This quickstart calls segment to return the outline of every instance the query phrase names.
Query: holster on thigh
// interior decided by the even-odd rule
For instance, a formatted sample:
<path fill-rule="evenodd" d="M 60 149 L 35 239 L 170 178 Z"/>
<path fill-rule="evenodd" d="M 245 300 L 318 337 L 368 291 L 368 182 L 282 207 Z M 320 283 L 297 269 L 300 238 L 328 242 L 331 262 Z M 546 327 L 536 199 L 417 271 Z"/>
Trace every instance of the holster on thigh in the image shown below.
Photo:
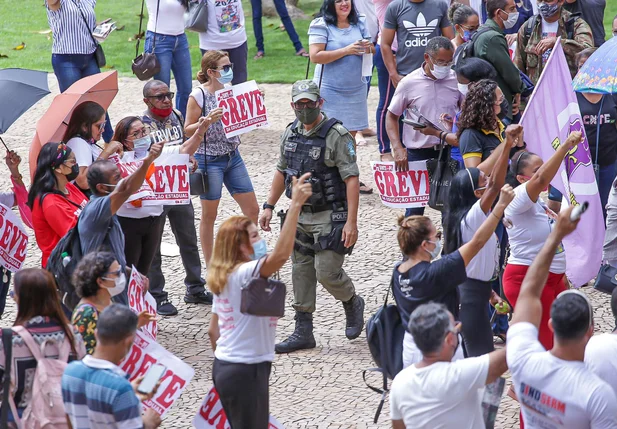
<path fill-rule="evenodd" d="M 339 254 L 343 255 L 347 255 L 352 254 L 353 246 L 346 248 L 342 239 L 342 235 L 344 224 L 342 223 L 333 223 L 331 232 L 326 235 L 322 235 L 318 237 L 318 241 L 315 243 L 313 247 L 316 252 L 327 250 L 331 250 Z"/>
<path fill-rule="evenodd" d="M 310 256 L 314 256 L 315 252 L 313 249 L 314 244 L 315 244 L 313 236 L 305 233 L 297 229 L 294 245 L 294 250 L 295 250 L 304 255 Z"/>

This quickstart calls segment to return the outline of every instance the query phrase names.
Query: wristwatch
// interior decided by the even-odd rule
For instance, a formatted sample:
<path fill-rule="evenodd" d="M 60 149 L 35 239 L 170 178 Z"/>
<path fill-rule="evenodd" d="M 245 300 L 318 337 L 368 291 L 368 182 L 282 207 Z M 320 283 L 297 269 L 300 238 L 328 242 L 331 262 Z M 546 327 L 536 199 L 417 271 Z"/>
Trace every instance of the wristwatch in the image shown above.
<path fill-rule="evenodd" d="M 263 205 L 263 210 L 269 209 L 274 210 L 275 208 L 275 206 L 267 203 L 266 201 Z"/>

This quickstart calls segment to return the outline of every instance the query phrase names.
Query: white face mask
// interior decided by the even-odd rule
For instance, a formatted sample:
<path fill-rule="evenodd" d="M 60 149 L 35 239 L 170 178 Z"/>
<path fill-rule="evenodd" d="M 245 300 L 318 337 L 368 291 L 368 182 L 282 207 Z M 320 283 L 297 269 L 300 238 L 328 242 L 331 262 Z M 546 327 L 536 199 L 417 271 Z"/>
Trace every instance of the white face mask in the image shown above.
<path fill-rule="evenodd" d="M 506 21 L 505 19 L 503 22 L 505 29 L 509 29 L 515 26 L 518 20 L 519 16 L 519 12 L 518 11 L 516 12 L 508 13 L 508 17 Z"/>
<path fill-rule="evenodd" d="M 439 240 L 435 242 L 428 240 L 426 240 L 430 243 L 435 244 L 435 248 L 432 250 L 425 249 L 430 255 L 432 260 L 436 259 L 441 253 L 442 247 L 441 241 Z"/>
<path fill-rule="evenodd" d="M 468 92 L 469 88 L 469 84 L 463 84 L 459 83 L 457 84 L 459 92 L 464 96 L 466 96 Z"/>
<path fill-rule="evenodd" d="M 125 290 L 126 284 L 126 277 L 124 273 L 121 273 L 117 278 L 113 279 L 105 277 L 100 277 L 105 280 L 110 280 L 114 281 L 115 285 L 115 286 L 111 288 L 107 288 L 108 291 L 112 298 L 113 297 L 119 295 Z"/>
<path fill-rule="evenodd" d="M 451 71 L 451 67 L 449 66 L 441 66 L 433 64 L 432 66 L 431 72 L 436 79 L 439 80 L 443 79 L 449 76 Z"/>

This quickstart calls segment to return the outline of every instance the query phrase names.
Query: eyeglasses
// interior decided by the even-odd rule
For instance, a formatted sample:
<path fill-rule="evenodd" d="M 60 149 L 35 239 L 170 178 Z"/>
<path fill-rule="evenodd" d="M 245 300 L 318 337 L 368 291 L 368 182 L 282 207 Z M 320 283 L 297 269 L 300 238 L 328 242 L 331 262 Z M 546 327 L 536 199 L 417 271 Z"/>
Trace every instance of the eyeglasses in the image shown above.
<path fill-rule="evenodd" d="M 231 64 L 221 66 L 220 68 L 215 68 L 214 70 L 218 71 L 222 71 L 226 73 L 233 69 L 233 63 L 229 63 Z"/>
<path fill-rule="evenodd" d="M 461 28 L 468 31 L 473 32 L 478 30 L 479 26 L 471 27 L 466 26 L 462 25 L 460 25 Z"/>
<path fill-rule="evenodd" d="M 429 55 L 429 57 L 434 65 L 439 66 L 450 67 L 455 63 L 452 61 L 446 62 L 439 60 L 434 59 L 433 57 Z"/>
<path fill-rule="evenodd" d="M 150 134 L 151 130 L 149 127 L 145 126 L 142 128 L 137 130 L 129 135 L 130 138 L 137 139 L 143 137 L 144 137 Z"/>
<path fill-rule="evenodd" d="M 346 3 L 350 3 L 352 1 L 350 0 L 335 0 L 334 3 L 336 4 L 340 4 L 344 2 Z"/>
<path fill-rule="evenodd" d="M 303 102 L 296 102 L 292 103 L 293 106 L 295 110 L 313 109 L 317 107 L 319 103 L 319 100 L 315 101 Z"/>
<path fill-rule="evenodd" d="M 167 92 L 169 93 L 159 94 L 160 95 L 147 96 L 147 98 L 151 98 L 155 99 L 160 102 L 164 102 L 167 98 L 171 101 L 173 100 L 175 93 L 173 92 Z"/>
<path fill-rule="evenodd" d="M 72 167 L 73 165 L 77 164 L 77 163 L 76 159 L 67 159 L 62 163 L 68 167 Z"/>
<path fill-rule="evenodd" d="M 102 132 L 104 130 L 106 123 L 106 121 L 103 121 L 103 122 L 97 125 L 98 124 L 93 124 L 93 125 L 98 127 L 99 132 Z"/>
<path fill-rule="evenodd" d="M 104 276 L 110 275 L 114 275 L 115 277 L 119 277 L 122 272 L 122 268 L 117 269 L 119 270 L 114 271 L 110 271 L 104 274 L 106 275 L 100 277 L 107 280 L 112 280 L 114 279 L 107 278 Z"/>

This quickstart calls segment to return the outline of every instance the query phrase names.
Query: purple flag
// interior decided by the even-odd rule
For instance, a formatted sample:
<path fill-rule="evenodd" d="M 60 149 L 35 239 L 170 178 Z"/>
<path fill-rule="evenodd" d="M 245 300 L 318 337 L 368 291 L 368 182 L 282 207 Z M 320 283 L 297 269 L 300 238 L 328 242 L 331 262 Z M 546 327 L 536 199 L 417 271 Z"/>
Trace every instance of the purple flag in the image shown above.
<path fill-rule="evenodd" d="M 546 162 L 572 131 L 581 131 L 584 137 L 583 141 L 569 152 L 551 184 L 561 192 L 569 205 L 576 205 L 588 201 L 590 207 L 583 216 L 576 230 L 564 239 L 567 265 L 566 274 L 575 287 L 579 287 L 596 277 L 601 263 L 603 242 L 605 231 L 602 209 L 587 139 L 581 117 L 576 95 L 572 88 L 572 79 L 559 38 L 530 99 L 521 121 L 525 131 L 525 138 L 528 150 L 537 154 Z"/>

